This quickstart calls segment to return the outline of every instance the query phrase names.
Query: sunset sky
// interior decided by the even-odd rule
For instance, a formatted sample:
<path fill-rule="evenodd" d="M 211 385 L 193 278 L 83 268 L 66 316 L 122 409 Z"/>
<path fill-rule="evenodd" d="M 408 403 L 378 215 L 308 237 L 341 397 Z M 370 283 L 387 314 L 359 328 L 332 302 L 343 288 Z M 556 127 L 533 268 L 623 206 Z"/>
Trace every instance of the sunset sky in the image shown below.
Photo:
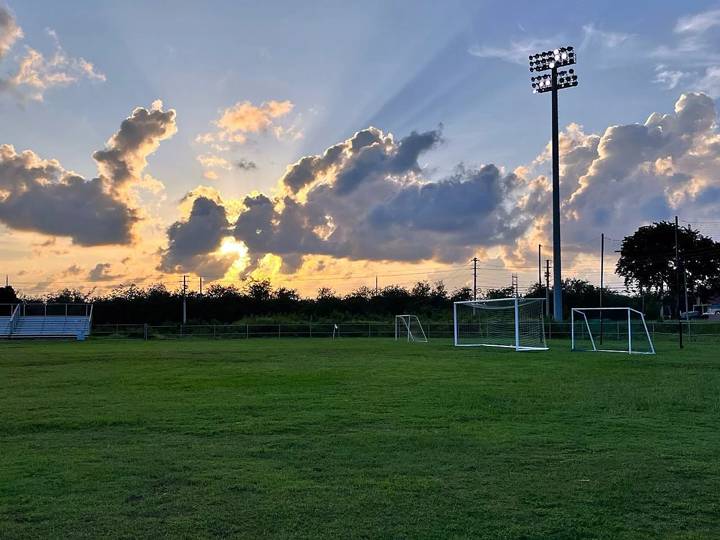
<path fill-rule="evenodd" d="M 471 257 L 478 256 L 480 287 L 507 286 L 516 272 L 523 287 L 537 279 L 537 244 L 551 257 L 549 178 L 550 96 L 531 94 L 527 54 L 568 44 L 577 48 L 579 87 L 562 92 L 560 100 L 564 256 L 566 275 L 597 281 L 600 233 L 607 234 L 610 254 L 641 224 L 677 216 L 720 240 L 720 137 L 716 123 L 720 93 L 720 4 L 716 2 L 489 2 L 475 1 L 160 2 L 0 0 L 0 273 L 25 294 L 41 294 L 66 287 L 107 292 L 118 285 L 162 283 L 175 290 L 184 275 L 225 284 L 266 277 L 309 295 L 325 285 L 342 293 L 361 285 L 444 280 L 450 289 L 471 283 Z"/>

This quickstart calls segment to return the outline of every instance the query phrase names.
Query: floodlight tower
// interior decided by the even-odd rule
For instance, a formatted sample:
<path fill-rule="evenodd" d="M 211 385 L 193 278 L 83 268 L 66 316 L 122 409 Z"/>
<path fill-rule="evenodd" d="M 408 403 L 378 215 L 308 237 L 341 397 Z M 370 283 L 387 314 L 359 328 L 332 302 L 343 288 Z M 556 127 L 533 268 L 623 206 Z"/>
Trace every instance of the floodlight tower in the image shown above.
<path fill-rule="evenodd" d="M 554 293 L 553 304 L 554 310 L 553 319 L 560 322 L 563 318 L 562 297 L 560 215 L 559 157 L 558 98 L 558 90 L 578 86 L 577 77 L 573 69 L 559 71 L 558 68 L 574 65 L 576 61 L 576 56 L 573 47 L 569 46 L 528 56 L 530 72 L 541 72 L 549 70 L 551 72 L 531 77 L 531 85 L 534 93 L 540 93 L 551 92 L 552 114 L 552 143 L 553 193 L 553 276 Z"/>

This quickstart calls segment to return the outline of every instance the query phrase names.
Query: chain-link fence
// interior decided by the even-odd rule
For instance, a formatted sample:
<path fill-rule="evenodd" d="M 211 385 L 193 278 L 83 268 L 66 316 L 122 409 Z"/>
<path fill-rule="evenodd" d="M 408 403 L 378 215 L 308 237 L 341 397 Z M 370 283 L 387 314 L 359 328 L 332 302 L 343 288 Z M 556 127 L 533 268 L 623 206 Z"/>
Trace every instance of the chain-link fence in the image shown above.
<path fill-rule="evenodd" d="M 92 335 L 96 337 L 151 339 L 208 338 L 213 339 L 286 338 L 332 338 L 369 337 L 392 338 L 395 334 L 394 322 L 360 321 L 335 323 L 319 322 L 221 324 L 176 324 L 172 325 L 126 324 L 102 324 L 93 326 Z M 689 340 L 720 340 L 720 321 L 668 321 L 666 322 L 648 322 L 648 329 L 653 339 L 662 341 L 677 339 L 681 324 L 685 338 Z M 453 322 L 422 322 L 423 326 L 428 338 L 453 338 Z M 570 339 L 571 328 L 569 322 L 546 322 L 545 331 L 548 339 Z M 610 335 L 613 331 L 624 332 L 619 323 L 608 320 L 603 330 Z M 615 323 L 618 327 L 613 330 Z"/>

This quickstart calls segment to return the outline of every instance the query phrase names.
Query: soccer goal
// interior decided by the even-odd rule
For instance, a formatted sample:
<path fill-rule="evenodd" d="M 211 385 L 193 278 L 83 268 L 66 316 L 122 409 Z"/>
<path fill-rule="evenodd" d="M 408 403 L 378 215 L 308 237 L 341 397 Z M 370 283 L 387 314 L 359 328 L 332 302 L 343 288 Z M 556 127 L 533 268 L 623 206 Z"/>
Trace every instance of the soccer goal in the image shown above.
<path fill-rule="evenodd" d="M 616 352 L 635 354 L 655 354 L 654 345 L 645 320 L 643 313 L 628 307 L 606 307 L 602 308 L 572 308 L 571 313 L 571 338 L 573 351 Z"/>
<path fill-rule="evenodd" d="M 428 342 L 427 337 L 418 317 L 414 315 L 403 314 L 405 315 L 396 315 L 395 320 L 395 340 L 405 339 L 409 342 Z"/>
<path fill-rule="evenodd" d="M 454 346 L 478 346 L 512 348 L 518 351 L 547 350 L 544 328 L 543 315 L 544 298 L 511 298 L 455 302 L 453 307 L 454 329 Z"/>

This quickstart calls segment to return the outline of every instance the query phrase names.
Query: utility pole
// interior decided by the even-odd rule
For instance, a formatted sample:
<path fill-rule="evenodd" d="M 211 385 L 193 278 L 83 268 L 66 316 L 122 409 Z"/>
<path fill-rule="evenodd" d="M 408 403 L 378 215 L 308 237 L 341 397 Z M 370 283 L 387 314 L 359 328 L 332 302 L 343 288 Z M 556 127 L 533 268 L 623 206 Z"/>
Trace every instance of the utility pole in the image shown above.
<path fill-rule="evenodd" d="M 687 281 L 687 273 L 686 264 L 684 258 L 682 260 L 682 264 L 684 284 L 684 298 L 685 306 L 686 320 L 689 320 L 689 306 L 688 302 Z M 688 223 L 688 228 L 690 225 Z"/>
<path fill-rule="evenodd" d="M 5 285 L 5 287 L 9 287 L 9 278 L 8 274 L 6 274 Z"/>
<path fill-rule="evenodd" d="M 680 262 L 678 240 L 678 217 L 675 215 L 675 262 L 676 284 L 676 305 L 678 321 L 679 343 L 680 348 L 683 348 L 683 333 L 682 322 L 680 314 Z"/>
<path fill-rule="evenodd" d="M 552 194 L 553 208 L 553 268 L 554 278 L 553 301 L 554 320 L 561 322 L 563 318 L 562 295 L 561 251 L 560 216 L 559 144 L 558 97 L 558 90 L 579 85 L 573 68 L 566 71 L 558 71 L 558 68 L 576 64 L 576 57 L 573 47 L 562 47 L 551 51 L 546 51 L 529 56 L 529 66 L 531 72 L 540 72 L 550 70 L 550 74 L 545 74 L 531 77 L 533 92 L 538 93 L 551 92 L 552 126 L 552 164 L 553 190 Z"/>
<path fill-rule="evenodd" d="M 183 275 L 182 296 L 182 323 L 186 325 L 187 317 L 187 308 L 186 304 L 187 292 L 187 275 Z"/>
<path fill-rule="evenodd" d="M 477 300 L 477 257 L 473 257 L 473 300 Z"/>
<path fill-rule="evenodd" d="M 378 277 L 376 274 L 375 279 L 375 295 L 379 294 L 378 293 Z"/>
<path fill-rule="evenodd" d="M 541 289 L 542 287 L 542 246 L 540 243 L 538 246 L 538 284 Z"/>
<path fill-rule="evenodd" d="M 602 311 L 603 303 L 604 276 L 604 239 L 605 241 L 604 233 L 601 233 L 601 241 L 600 264 L 600 282 L 599 303 L 599 307 L 601 308 L 599 313 L 600 317 L 600 330 L 599 335 L 601 344 L 603 340 L 603 315 Z"/>
<path fill-rule="evenodd" d="M 546 271 L 545 275 L 546 281 L 546 300 L 545 304 L 546 312 L 546 316 L 549 320 L 551 314 L 550 309 L 549 281 L 550 275 L 550 261 L 548 258 L 546 261 Z"/>
<path fill-rule="evenodd" d="M 203 293 L 203 279 L 200 275 L 199 280 L 199 295 L 202 295 Z"/>

